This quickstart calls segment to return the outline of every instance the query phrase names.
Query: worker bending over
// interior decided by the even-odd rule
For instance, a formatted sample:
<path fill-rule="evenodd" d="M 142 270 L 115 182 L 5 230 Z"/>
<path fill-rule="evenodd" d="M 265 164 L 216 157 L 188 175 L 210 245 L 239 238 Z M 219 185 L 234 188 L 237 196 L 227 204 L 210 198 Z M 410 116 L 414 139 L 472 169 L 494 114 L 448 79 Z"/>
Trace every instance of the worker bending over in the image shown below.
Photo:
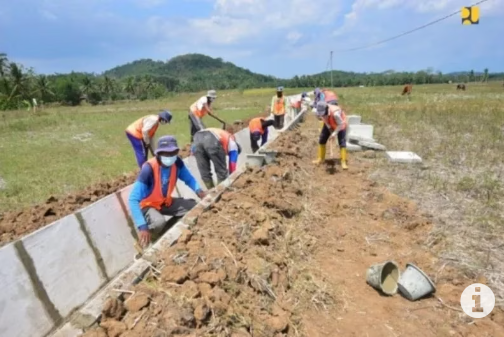
<path fill-rule="evenodd" d="M 283 87 L 279 86 L 277 89 L 276 96 L 272 97 L 270 112 L 274 115 L 274 125 L 275 129 L 282 129 L 284 125 L 285 114 L 287 106 L 285 97 L 283 95 Z"/>
<path fill-rule="evenodd" d="M 167 223 L 163 215 L 171 216 L 177 218 L 183 216 L 197 204 L 195 200 L 182 198 L 172 197 L 178 178 L 186 184 L 202 199 L 205 195 L 197 181 L 186 167 L 183 161 L 178 157 L 179 149 L 176 139 L 172 136 L 164 136 L 159 139 L 157 148 L 155 151 L 155 157 L 146 162 L 143 166 L 134 184 L 129 197 L 129 206 L 133 220 L 139 231 L 140 241 L 140 245 L 147 246 L 151 240 L 151 230 L 158 235 L 161 232 Z"/>
<path fill-rule="evenodd" d="M 241 153 L 241 148 L 232 134 L 224 130 L 216 128 L 207 128 L 196 133 L 194 137 L 194 154 L 201 177 L 206 187 L 210 189 L 215 186 L 213 180 L 211 169 L 211 162 L 213 163 L 219 184 L 228 177 L 228 170 L 226 166 L 226 156 L 229 156 L 229 174 L 233 173 L 236 169 L 237 162 L 239 153 Z"/>
<path fill-rule="evenodd" d="M 306 92 L 303 92 L 299 101 L 297 101 L 290 106 L 295 110 L 296 115 L 300 113 L 303 107 L 306 107 L 306 103 L 308 103 L 308 107 L 311 100 Z"/>
<path fill-rule="evenodd" d="M 335 92 L 325 89 L 316 88 L 314 91 L 315 97 L 314 101 L 314 105 L 315 107 L 317 103 L 321 101 L 325 101 L 327 104 L 338 105 L 338 98 Z"/>
<path fill-rule="evenodd" d="M 212 112 L 211 106 L 213 102 L 217 96 L 215 90 L 209 90 L 206 96 L 201 97 L 195 102 L 190 106 L 189 113 L 190 126 L 191 142 L 192 144 L 194 135 L 197 131 L 205 129 L 202 119 L 207 114 L 210 116 L 215 117 Z"/>
<path fill-rule="evenodd" d="M 160 124 L 166 124 L 171 122 L 172 116 L 171 111 L 163 111 L 157 115 L 149 115 L 140 118 L 128 126 L 126 130 L 127 139 L 128 137 L 134 150 L 138 166 L 141 167 L 147 161 L 148 155 L 148 150 L 154 157 L 154 152 L 152 146 L 152 142 L 156 132 Z"/>
<path fill-rule="evenodd" d="M 324 101 L 319 101 L 316 107 L 317 115 L 323 122 L 323 124 L 319 138 L 318 157 L 313 163 L 318 164 L 322 163 L 325 159 L 327 141 L 330 139 L 333 140 L 336 134 L 337 136 L 340 149 L 341 167 L 344 169 L 348 169 L 347 164 L 346 135 L 347 120 L 344 111 L 337 105 L 328 104 Z"/>
<path fill-rule="evenodd" d="M 268 127 L 274 124 L 274 120 L 266 120 L 260 117 L 258 117 L 250 120 L 249 124 L 250 138 L 252 152 L 254 153 L 259 149 L 258 142 L 261 139 L 261 146 L 267 142 L 268 138 Z"/>

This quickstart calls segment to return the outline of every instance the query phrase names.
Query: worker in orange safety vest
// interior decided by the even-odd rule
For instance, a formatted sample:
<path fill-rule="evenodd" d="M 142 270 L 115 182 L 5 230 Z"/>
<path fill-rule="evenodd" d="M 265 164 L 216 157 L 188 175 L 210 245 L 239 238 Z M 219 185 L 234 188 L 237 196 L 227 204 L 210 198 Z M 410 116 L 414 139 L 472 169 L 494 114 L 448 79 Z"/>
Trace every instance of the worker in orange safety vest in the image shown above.
<path fill-rule="evenodd" d="M 277 94 L 272 98 L 270 111 L 274 116 L 274 125 L 275 129 L 282 129 L 284 125 L 285 114 L 287 107 L 287 101 L 283 95 L 283 87 L 281 86 L 277 88 Z"/>
<path fill-rule="evenodd" d="M 259 149 L 258 142 L 261 139 L 261 146 L 267 142 L 268 138 L 268 127 L 274 124 L 274 120 L 267 120 L 261 117 L 257 117 L 250 120 L 249 125 L 250 139 L 252 152 L 254 153 Z"/>
<path fill-rule="evenodd" d="M 151 231 L 157 235 L 161 233 L 165 227 L 169 225 L 164 216 L 171 216 L 170 222 L 172 223 L 187 213 L 197 204 L 195 200 L 173 196 L 178 179 L 182 181 L 201 198 L 205 198 L 205 193 L 179 156 L 179 149 L 175 136 L 163 136 L 158 141 L 158 145 L 155 151 L 155 157 L 147 161 L 143 166 L 132 188 L 128 201 L 132 219 L 138 230 L 141 246 L 147 246 L 151 240 Z"/>
<path fill-rule="evenodd" d="M 155 155 L 152 147 L 152 142 L 159 125 L 170 123 L 172 119 L 172 115 L 170 111 L 165 110 L 157 115 L 149 115 L 140 118 L 131 124 L 126 129 L 126 137 L 129 139 L 134 150 L 138 166 L 141 167 L 147 161 L 149 149 L 152 155 Z"/>
<path fill-rule="evenodd" d="M 328 140 L 333 139 L 337 135 L 340 151 L 341 166 L 344 170 L 348 169 L 347 162 L 346 135 L 347 121 L 345 113 L 342 108 L 336 105 L 328 104 L 324 101 L 320 101 L 317 103 L 316 110 L 317 116 L 322 120 L 323 124 L 319 138 L 318 157 L 313 163 L 318 164 L 322 163 L 325 159 L 326 151 L 326 145 Z"/>
<path fill-rule="evenodd" d="M 213 114 L 211 106 L 217 97 L 215 90 L 209 90 L 206 96 L 202 96 L 195 102 L 190 106 L 189 113 L 190 127 L 191 143 L 193 142 L 193 138 L 195 133 L 206 128 L 202 122 L 202 118 L 208 115 L 215 118 Z"/>
<path fill-rule="evenodd" d="M 224 130 L 217 128 L 207 128 L 196 133 L 194 137 L 194 154 L 201 177 L 207 189 L 211 189 L 215 186 L 214 183 L 211 170 L 211 164 L 212 162 L 217 176 L 218 184 L 228 178 L 228 169 L 226 166 L 226 157 L 229 156 L 229 175 L 235 171 L 237 166 L 238 156 L 241 152 L 241 147 L 237 142 L 234 135 Z"/>

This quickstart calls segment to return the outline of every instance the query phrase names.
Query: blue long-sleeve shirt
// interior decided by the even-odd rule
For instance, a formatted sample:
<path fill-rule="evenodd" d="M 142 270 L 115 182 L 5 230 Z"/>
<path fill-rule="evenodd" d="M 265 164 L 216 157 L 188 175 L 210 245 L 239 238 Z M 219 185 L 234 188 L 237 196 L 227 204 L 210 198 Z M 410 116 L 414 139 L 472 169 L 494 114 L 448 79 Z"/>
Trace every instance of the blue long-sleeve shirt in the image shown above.
<path fill-rule="evenodd" d="M 142 212 L 140 204 L 141 201 L 150 195 L 154 186 L 154 176 L 152 168 L 150 165 L 143 165 L 141 171 L 134 184 L 128 200 L 132 218 L 135 224 L 139 230 L 148 230 L 147 222 Z M 180 179 L 194 191 L 197 192 L 201 190 L 201 188 L 196 180 L 187 168 L 184 163 L 179 157 L 174 164 L 177 166 L 177 179 Z M 168 188 L 170 175 L 171 171 L 171 167 L 167 167 L 161 166 L 161 172 L 160 172 L 163 196 L 166 196 Z"/>

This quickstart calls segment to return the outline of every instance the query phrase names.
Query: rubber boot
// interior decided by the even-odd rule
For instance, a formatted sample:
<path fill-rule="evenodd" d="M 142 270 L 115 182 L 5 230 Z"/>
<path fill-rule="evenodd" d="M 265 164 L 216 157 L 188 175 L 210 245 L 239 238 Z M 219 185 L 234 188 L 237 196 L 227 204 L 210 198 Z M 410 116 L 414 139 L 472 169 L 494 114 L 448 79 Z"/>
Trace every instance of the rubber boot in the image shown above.
<path fill-rule="evenodd" d="M 203 183 L 205 184 L 205 185 L 208 190 L 209 190 L 215 187 L 214 184 L 214 182 L 212 181 L 208 181 Z"/>
<path fill-rule="evenodd" d="M 347 162 L 347 149 L 345 148 L 341 148 L 340 150 L 341 166 L 343 170 L 347 170 L 348 169 Z"/>
<path fill-rule="evenodd" d="M 318 165 L 324 162 L 326 153 L 326 145 L 324 144 L 319 144 L 318 149 L 318 158 L 312 162 L 315 164 Z"/>

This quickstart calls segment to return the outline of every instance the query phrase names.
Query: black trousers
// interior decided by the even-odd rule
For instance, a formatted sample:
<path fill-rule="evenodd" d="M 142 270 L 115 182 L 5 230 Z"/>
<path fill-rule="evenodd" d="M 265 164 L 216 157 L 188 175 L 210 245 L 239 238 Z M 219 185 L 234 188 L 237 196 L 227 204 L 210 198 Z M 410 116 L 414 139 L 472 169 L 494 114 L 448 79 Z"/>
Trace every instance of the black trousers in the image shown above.
<path fill-rule="evenodd" d="M 201 119 L 197 117 L 190 111 L 188 115 L 188 116 L 190 123 L 190 128 L 191 142 L 192 144 L 195 133 L 206 128 L 204 124 L 202 123 Z"/>
<path fill-rule="evenodd" d="M 285 126 L 284 125 L 285 114 L 281 115 L 274 115 L 274 128 L 277 129 L 281 129 Z"/>

